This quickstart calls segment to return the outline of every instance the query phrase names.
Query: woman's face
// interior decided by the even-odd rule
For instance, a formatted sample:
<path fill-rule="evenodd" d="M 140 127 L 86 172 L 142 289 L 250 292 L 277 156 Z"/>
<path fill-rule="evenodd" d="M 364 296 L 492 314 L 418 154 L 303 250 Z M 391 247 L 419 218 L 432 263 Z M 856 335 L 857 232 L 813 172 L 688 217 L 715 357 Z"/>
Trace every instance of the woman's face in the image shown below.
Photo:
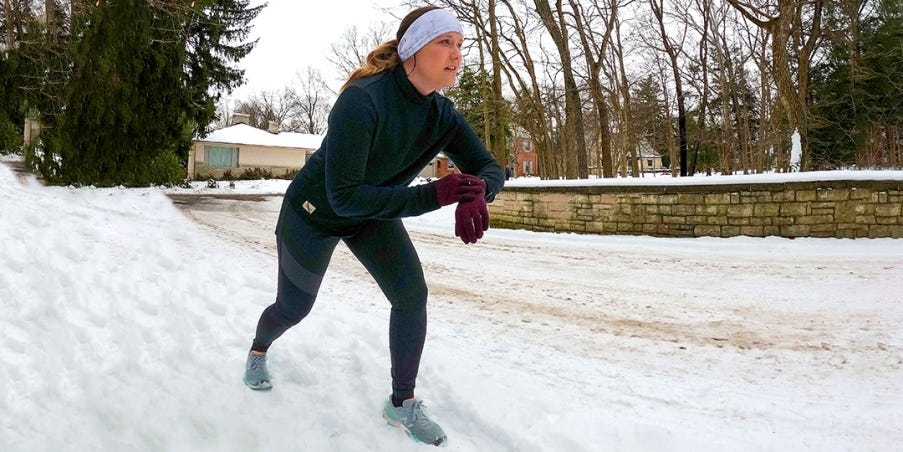
<path fill-rule="evenodd" d="M 461 52 L 461 47 L 463 43 L 463 36 L 456 32 L 449 32 L 439 36 L 431 41 L 415 53 L 415 55 L 404 62 L 405 68 L 411 82 L 422 94 L 426 95 L 438 90 L 452 86 L 456 83 L 457 73 L 460 67 L 462 57 Z"/>

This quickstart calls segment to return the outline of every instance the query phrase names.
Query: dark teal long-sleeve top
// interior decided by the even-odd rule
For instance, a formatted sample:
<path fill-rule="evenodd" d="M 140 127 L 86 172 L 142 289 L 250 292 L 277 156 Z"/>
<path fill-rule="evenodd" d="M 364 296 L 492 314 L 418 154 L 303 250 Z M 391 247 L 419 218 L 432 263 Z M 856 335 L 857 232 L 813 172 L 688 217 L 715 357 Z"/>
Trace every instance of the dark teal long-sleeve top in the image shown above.
<path fill-rule="evenodd" d="M 501 168 L 472 129 L 448 99 L 437 92 L 424 96 L 410 83 L 401 65 L 394 69 L 357 80 L 344 89 L 338 98 L 329 116 L 328 129 L 320 148 L 313 154 L 290 185 L 284 202 L 325 232 L 340 235 L 352 233 L 356 227 L 371 219 L 392 219 L 419 215 L 439 208 L 434 184 L 409 185 L 440 151 L 445 153 L 463 173 L 476 175 L 486 181 L 486 198 L 489 203 L 503 187 L 504 176 Z"/>

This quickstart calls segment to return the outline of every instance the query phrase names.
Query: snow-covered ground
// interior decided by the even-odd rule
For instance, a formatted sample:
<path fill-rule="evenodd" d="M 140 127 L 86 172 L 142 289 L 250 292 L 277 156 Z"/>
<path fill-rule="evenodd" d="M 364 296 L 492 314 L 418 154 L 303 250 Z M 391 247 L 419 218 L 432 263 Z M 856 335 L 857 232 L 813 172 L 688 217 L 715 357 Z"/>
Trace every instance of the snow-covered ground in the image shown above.
<path fill-rule="evenodd" d="M 451 208 L 407 220 L 430 282 L 430 329 L 417 392 L 450 436 L 449 451 L 680 451 L 895 450 L 903 441 L 903 239 L 678 239 L 537 233 L 494 229 L 477 245 L 465 246 L 454 237 Z M 426 450 L 380 419 L 379 408 L 389 389 L 387 331 L 389 306 L 370 277 L 342 245 L 337 250 L 312 315 L 276 342 L 269 354 L 275 389 L 264 393 L 249 391 L 241 382 L 244 360 L 260 311 L 274 299 L 276 268 L 272 231 L 281 198 L 229 199 L 189 196 L 185 193 L 279 193 L 285 182 L 239 182 L 235 189 L 176 190 L 175 204 L 161 189 L 107 189 L 47 187 L 0 164 L 0 396 L 0 450 L 236 450 L 373 451 Z"/>

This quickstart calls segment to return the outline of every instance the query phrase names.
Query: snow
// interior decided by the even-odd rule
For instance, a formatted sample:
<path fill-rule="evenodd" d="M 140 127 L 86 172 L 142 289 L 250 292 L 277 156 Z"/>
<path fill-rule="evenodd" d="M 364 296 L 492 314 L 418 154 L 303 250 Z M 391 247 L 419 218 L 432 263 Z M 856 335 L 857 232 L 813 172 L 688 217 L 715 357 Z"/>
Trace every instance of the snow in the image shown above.
<path fill-rule="evenodd" d="M 213 131 L 202 139 L 203 141 L 224 143 L 296 148 L 313 149 L 318 149 L 323 139 L 323 135 L 308 134 L 293 132 L 287 132 L 273 133 L 244 124 L 239 123 L 234 125 Z"/>
<path fill-rule="evenodd" d="M 477 245 L 463 246 L 452 234 L 452 208 L 407 220 L 430 284 L 430 327 L 417 392 L 449 435 L 451 451 L 772 451 L 893 450 L 903 443 L 903 304 L 903 239 L 679 239 L 539 233 L 491 229 Z M 337 251 L 312 314 L 278 340 L 269 353 L 275 388 L 263 393 L 250 391 L 241 382 L 244 361 L 259 313 L 274 299 L 276 267 L 272 231 L 281 200 L 277 195 L 258 201 L 182 196 L 175 204 L 165 193 L 204 194 L 206 189 L 184 190 L 46 187 L 0 163 L 0 342 L 0 450 L 202 450 L 421 451 L 430 446 L 416 445 L 381 419 L 378 412 L 389 387 L 388 305 L 376 286 L 343 245 Z M 219 188 L 208 193 L 278 193 L 284 183 L 238 181 L 235 189 Z"/>
<path fill-rule="evenodd" d="M 830 181 L 849 180 L 858 181 L 867 180 L 890 181 L 903 181 L 903 171 L 897 170 L 846 170 L 842 171 L 818 171 L 783 173 L 770 172 L 759 174 L 714 175 L 710 176 L 699 174 L 689 177 L 673 177 L 668 174 L 645 174 L 641 177 L 594 178 L 578 180 L 546 180 L 535 177 L 522 177 L 506 182 L 506 187 L 531 187 L 550 186 L 563 187 L 586 186 L 645 186 L 674 185 L 708 185 L 743 184 Z"/>
<path fill-rule="evenodd" d="M 233 181 L 235 188 L 230 188 L 230 182 L 226 181 L 215 181 L 217 187 L 213 188 L 208 187 L 207 181 L 190 181 L 186 187 L 175 187 L 167 188 L 166 192 L 171 194 L 190 195 L 283 195 L 291 182 L 292 181 L 283 179 L 258 179 L 256 180 L 241 180 Z"/>

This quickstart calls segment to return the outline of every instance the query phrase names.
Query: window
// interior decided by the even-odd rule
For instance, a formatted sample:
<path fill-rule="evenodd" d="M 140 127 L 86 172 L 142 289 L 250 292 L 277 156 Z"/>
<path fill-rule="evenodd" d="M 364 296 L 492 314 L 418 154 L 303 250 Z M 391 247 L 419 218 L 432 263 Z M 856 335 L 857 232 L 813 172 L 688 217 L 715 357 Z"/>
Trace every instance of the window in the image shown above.
<path fill-rule="evenodd" d="M 238 168 L 238 147 L 213 146 L 205 145 L 205 156 L 204 158 L 207 166 L 211 167 L 230 168 Z"/>
<path fill-rule="evenodd" d="M 653 160 L 651 159 L 647 159 L 647 168 L 653 168 L 654 166 Z"/>

